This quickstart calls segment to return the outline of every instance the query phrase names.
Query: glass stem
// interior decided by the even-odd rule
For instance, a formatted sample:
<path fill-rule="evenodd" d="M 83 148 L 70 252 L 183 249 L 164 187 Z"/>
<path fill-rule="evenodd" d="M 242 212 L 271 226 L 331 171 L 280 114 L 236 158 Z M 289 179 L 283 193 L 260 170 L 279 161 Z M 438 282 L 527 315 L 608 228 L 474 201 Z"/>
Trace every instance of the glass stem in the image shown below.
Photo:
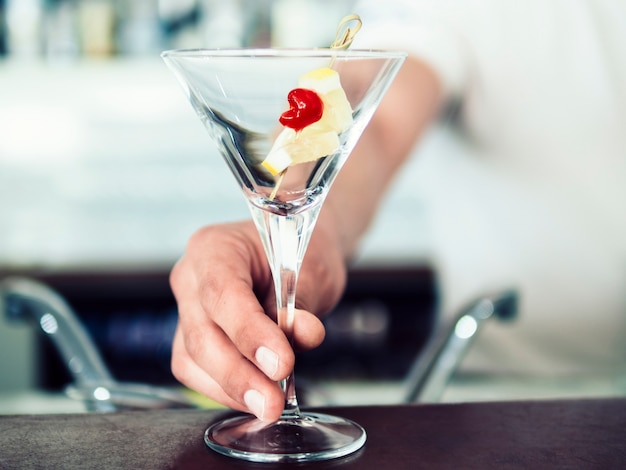
<path fill-rule="evenodd" d="M 278 214 L 263 210 L 250 204 L 252 215 L 262 240 L 270 266 L 274 280 L 277 309 L 277 322 L 289 341 L 293 346 L 293 335 L 295 312 L 296 288 L 300 266 L 310 239 L 319 211 L 320 205 L 295 214 Z M 285 395 L 285 404 L 282 419 L 291 419 L 300 416 L 300 411 L 296 395 L 294 374 L 292 370 L 287 378 L 278 382 Z"/>
<path fill-rule="evenodd" d="M 281 266 L 279 275 L 280 281 L 275 283 L 275 289 L 277 301 L 277 320 L 278 324 L 285 334 L 290 343 L 293 347 L 293 324 L 295 312 L 295 296 L 298 271 L 282 267 Z M 300 413 L 295 390 L 295 379 L 293 370 L 287 377 L 279 382 L 279 384 L 284 394 L 285 398 L 284 410 L 281 419 L 298 417 Z"/>

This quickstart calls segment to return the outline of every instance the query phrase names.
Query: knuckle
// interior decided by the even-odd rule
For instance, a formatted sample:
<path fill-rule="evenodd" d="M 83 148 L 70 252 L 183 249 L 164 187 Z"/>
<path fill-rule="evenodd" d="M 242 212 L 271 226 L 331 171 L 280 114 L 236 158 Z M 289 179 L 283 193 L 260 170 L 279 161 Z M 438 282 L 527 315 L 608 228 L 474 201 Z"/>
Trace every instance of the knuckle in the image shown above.
<path fill-rule="evenodd" d="M 201 358 L 205 355 L 206 351 L 206 342 L 204 339 L 204 335 L 201 329 L 192 328 L 192 329 L 186 331 L 184 337 L 184 346 L 187 353 L 190 358 L 197 362 Z"/>
<path fill-rule="evenodd" d="M 229 336 L 231 340 L 238 348 L 242 353 L 246 354 L 250 349 L 252 341 L 252 334 L 253 329 L 248 322 L 238 322 L 233 325 L 229 333 Z"/>
<path fill-rule="evenodd" d="M 199 300 L 201 305 L 205 312 L 212 312 L 220 304 L 220 289 L 218 284 L 219 280 L 211 277 L 206 277 L 198 287 Z"/>
<path fill-rule="evenodd" d="M 245 386 L 244 388 L 242 381 L 242 375 L 238 368 L 229 367 L 225 369 L 219 381 L 219 382 L 223 389 L 227 393 L 231 396 L 235 397 L 238 396 L 243 396 Z"/>

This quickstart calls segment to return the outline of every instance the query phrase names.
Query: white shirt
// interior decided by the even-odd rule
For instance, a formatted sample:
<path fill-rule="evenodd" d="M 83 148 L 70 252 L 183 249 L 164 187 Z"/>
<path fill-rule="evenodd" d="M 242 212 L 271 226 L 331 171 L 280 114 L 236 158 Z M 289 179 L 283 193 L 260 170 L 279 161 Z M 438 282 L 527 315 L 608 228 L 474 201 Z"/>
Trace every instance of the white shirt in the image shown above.
<path fill-rule="evenodd" d="M 455 133 L 448 146 L 455 150 L 451 155 L 431 156 L 422 168 L 429 188 L 435 248 L 435 262 L 440 278 L 444 311 L 453 312 L 478 295 L 512 285 L 519 290 L 522 299 L 520 316 L 513 325 L 490 323 L 464 365 L 469 368 L 522 373 L 567 374 L 597 372 L 626 373 L 626 2 L 615 0 L 428 0 L 365 1 L 354 8 L 364 21 L 354 47 L 403 49 L 427 62 L 439 76 L 448 99 L 461 101 L 461 132 Z"/>

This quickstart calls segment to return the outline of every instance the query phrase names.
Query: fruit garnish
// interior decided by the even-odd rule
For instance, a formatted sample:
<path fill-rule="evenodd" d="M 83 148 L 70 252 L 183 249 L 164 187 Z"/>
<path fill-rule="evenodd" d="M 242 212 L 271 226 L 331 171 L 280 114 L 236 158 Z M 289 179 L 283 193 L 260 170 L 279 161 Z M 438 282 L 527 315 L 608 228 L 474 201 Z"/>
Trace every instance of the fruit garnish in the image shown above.
<path fill-rule="evenodd" d="M 290 125 L 279 134 L 266 158 L 262 163 L 263 167 L 273 175 L 276 176 L 290 166 L 319 159 L 333 153 L 340 145 L 338 135 L 350 126 L 352 122 L 352 108 L 341 85 L 339 75 L 335 70 L 328 68 L 319 68 L 300 76 L 298 87 L 290 92 L 289 97 L 295 92 L 299 95 L 308 92 L 319 98 L 322 104 L 322 113 L 320 117 L 304 127 Z M 282 120 L 286 113 L 292 112 L 293 104 L 290 109 L 281 116 L 281 124 L 286 125 Z"/>
<path fill-rule="evenodd" d="M 269 153 L 261 164 L 270 174 L 279 178 L 269 199 L 274 199 L 285 171 L 293 165 L 317 160 L 335 153 L 340 146 L 339 135 L 352 124 L 352 109 L 341 84 L 339 73 L 331 68 L 334 62 L 334 56 L 329 67 L 319 68 L 304 74 L 299 78 L 298 87 L 291 90 L 287 97 L 289 109 L 281 114 L 279 121 L 285 128 L 277 137 Z M 362 25 L 358 15 L 349 15 L 340 22 L 335 41 L 331 44 L 332 49 L 347 49 Z M 355 24 L 352 29 L 348 24 Z"/>
<path fill-rule="evenodd" d="M 291 107 L 280 116 L 279 121 L 283 126 L 293 129 L 297 131 L 302 129 L 320 120 L 323 114 L 324 106 L 322 100 L 315 91 L 304 88 L 297 88 L 290 91 L 288 95 L 288 102 Z"/>

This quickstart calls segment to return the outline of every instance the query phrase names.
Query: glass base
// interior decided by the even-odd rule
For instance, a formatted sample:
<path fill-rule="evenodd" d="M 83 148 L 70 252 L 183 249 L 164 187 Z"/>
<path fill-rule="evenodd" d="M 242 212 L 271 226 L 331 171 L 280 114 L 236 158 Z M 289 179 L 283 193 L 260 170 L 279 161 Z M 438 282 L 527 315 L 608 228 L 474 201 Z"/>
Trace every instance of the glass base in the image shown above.
<path fill-rule="evenodd" d="M 205 431 L 204 440 L 208 447 L 224 455 L 255 462 L 302 462 L 326 460 L 345 456 L 359 450 L 366 441 L 365 429 L 352 421 L 330 415 L 315 413 L 301 413 L 297 418 L 282 418 L 273 423 L 265 423 L 250 415 L 236 417 L 215 423 Z"/>

